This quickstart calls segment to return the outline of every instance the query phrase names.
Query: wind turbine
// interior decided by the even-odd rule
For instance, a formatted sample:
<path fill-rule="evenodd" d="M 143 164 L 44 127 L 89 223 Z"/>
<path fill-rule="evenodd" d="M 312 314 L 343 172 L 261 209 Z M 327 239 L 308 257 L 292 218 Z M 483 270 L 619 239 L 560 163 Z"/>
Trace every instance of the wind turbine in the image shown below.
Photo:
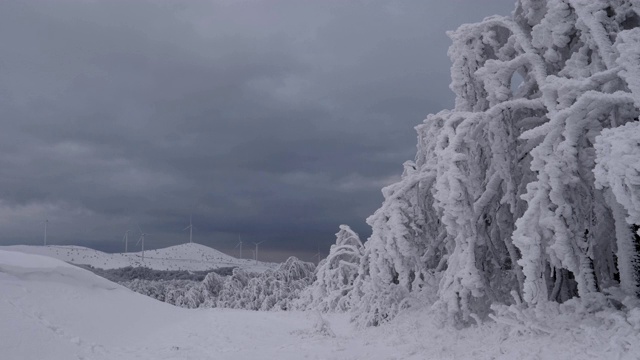
<path fill-rule="evenodd" d="M 255 242 L 253 243 L 256 247 L 255 252 L 255 261 L 259 260 L 258 259 L 258 246 L 262 243 L 266 241 L 267 240 L 263 240 L 263 241 L 256 243 Z"/>
<path fill-rule="evenodd" d="M 47 246 L 47 231 L 48 219 L 46 219 L 44 223 L 44 246 Z"/>
<path fill-rule="evenodd" d="M 189 243 L 192 243 L 192 233 L 193 227 L 192 222 L 192 218 L 190 215 L 190 221 L 189 226 L 186 227 L 182 230 L 184 231 L 188 229 L 189 229 Z"/>
<path fill-rule="evenodd" d="M 141 243 L 142 251 L 142 261 L 144 261 L 144 241 L 146 236 L 151 234 L 146 233 L 142 232 L 142 231 L 138 224 L 138 227 L 141 235 L 137 243 L 136 242 L 136 246 L 140 243 Z"/>
<path fill-rule="evenodd" d="M 240 235 L 238 235 L 238 242 L 236 246 L 235 245 L 234 249 L 239 247 L 240 256 L 239 257 L 241 260 L 242 256 L 242 245 L 243 243 L 241 239 Z"/>
<path fill-rule="evenodd" d="M 128 251 L 128 233 L 132 231 L 131 230 L 127 230 L 124 235 L 123 240 L 123 241 L 125 244 L 125 253 L 129 252 Z"/>
<path fill-rule="evenodd" d="M 318 251 L 313 257 L 317 259 L 317 263 L 318 265 L 320 261 L 321 253 L 319 252 L 319 248 Z"/>

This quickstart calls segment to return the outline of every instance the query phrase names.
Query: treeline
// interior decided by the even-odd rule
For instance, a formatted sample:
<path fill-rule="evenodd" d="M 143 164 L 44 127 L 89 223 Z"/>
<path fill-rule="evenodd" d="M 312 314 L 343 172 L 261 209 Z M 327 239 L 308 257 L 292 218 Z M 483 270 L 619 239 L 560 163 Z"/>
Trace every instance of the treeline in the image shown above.
<path fill-rule="evenodd" d="M 170 270 L 157 270 L 145 267 L 136 267 L 128 266 L 123 268 L 111 269 L 104 269 L 98 268 L 88 265 L 77 265 L 113 282 L 120 283 L 137 279 L 141 280 L 158 281 L 181 280 L 198 282 L 203 281 L 207 274 L 214 272 L 220 275 L 227 276 L 232 274 L 234 267 L 225 267 L 202 271 Z"/>
<path fill-rule="evenodd" d="M 110 279 L 132 290 L 170 304 L 187 308 L 196 308 L 203 307 L 212 308 L 217 307 L 254 310 L 288 310 L 297 306 L 298 299 L 302 290 L 313 283 L 315 267 L 312 263 L 300 261 L 296 257 L 291 257 L 274 270 L 268 270 L 262 273 L 250 272 L 239 268 L 227 269 L 219 269 L 203 274 L 203 272 L 157 271 L 145 268 L 123 268 L 118 271 L 110 270 L 93 271 L 100 275 L 105 273 L 112 277 Z"/>

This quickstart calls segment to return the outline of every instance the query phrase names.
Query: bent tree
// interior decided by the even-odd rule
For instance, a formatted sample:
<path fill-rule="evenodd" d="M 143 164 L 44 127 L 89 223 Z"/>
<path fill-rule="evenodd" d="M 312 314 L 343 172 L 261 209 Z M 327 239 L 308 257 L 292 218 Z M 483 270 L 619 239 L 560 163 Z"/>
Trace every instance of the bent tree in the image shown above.
<path fill-rule="evenodd" d="M 638 292 L 638 250 L 632 225 L 640 223 L 638 215 L 640 201 L 638 121 L 640 102 L 640 2 L 633 0 L 519 0 L 511 17 L 493 16 L 450 32 L 451 88 L 456 97 L 455 108 L 430 115 L 418 128 L 418 148 L 415 161 L 407 162 L 401 181 L 383 189 L 384 203 L 367 221 L 372 228 L 354 283 L 351 305 L 362 322 L 373 325 L 391 317 L 414 295 L 427 290 L 437 295 L 435 306 L 459 321 L 486 315 L 491 304 L 518 301 L 531 305 L 546 301 L 561 301 L 618 286 L 629 294 Z M 617 146 L 616 136 L 624 137 L 627 146 Z"/>

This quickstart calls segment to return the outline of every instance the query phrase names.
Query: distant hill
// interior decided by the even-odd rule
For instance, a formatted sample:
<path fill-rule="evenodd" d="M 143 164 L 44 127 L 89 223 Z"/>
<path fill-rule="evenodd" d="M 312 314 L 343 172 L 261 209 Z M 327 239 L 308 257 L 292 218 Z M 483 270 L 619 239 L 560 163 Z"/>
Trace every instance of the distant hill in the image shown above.
<path fill-rule="evenodd" d="M 33 246 L 25 245 L 1 246 L 0 249 L 47 256 L 75 264 L 88 265 L 98 268 L 107 269 L 123 268 L 129 266 L 138 267 L 143 266 L 157 270 L 177 270 L 200 271 L 226 267 L 239 267 L 246 270 L 259 272 L 275 268 L 278 264 L 261 262 L 247 259 L 238 259 L 206 246 L 193 243 L 188 243 L 155 250 L 145 250 L 143 263 L 141 252 L 129 253 L 107 253 L 80 246 Z"/>

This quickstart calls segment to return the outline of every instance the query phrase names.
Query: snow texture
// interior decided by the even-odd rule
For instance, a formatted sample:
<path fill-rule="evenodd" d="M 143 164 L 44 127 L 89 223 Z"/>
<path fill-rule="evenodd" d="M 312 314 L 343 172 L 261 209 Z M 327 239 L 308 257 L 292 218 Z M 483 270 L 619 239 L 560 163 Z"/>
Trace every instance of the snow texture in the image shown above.
<path fill-rule="evenodd" d="M 596 139 L 596 165 L 594 170 L 597 187 L 609 189 L 607 193 L 609 202 L 614 210 L 614 216 L 616 227 L 617 239 L 622 239 L 634 236 L 631 232 L 632 226 L 640 223 L 640 122 L 634 122 L 610 129 L 604 129 Z M 622 288 L 629 293 L 638 293 L 640 281 L 640 255 L 637 250 L 637 245 L 627 241 L 621 241 L 617 243 L 619 251 L 618 264 Z"/>
<path fill-rule="evenodd" d="M 611 311 L 595 300 L 585 305 L 581 303 L 550 304 L 538 314 L 530 314 L 532 310 L 504 309 L 498 321 L 460 329 L 444 326 L 436 321 L 433 310 L 416 308 L 401 314 L 384 326 L 360 330 L 355 328 L 346 314 L 319 314 L 315 312 L 262 312 L 226 309 L 182 309 L 137 294 L 88 272 L 55 259 L 29 254 L 0 250 L 0 346 L 2 358 L 26 360 L 113 359 L 129 360 L 194 359 L 204 360 L 223 359 L 296 359 L 375 360 L 410 359 L 636 359 L 639 352 L 640 311 L 636 309 L 627 314 Z M 521 320 L 529 318 L 540 319 L 535 322 Z M 542 320 L 552 318 L 548 326 Z"/>

